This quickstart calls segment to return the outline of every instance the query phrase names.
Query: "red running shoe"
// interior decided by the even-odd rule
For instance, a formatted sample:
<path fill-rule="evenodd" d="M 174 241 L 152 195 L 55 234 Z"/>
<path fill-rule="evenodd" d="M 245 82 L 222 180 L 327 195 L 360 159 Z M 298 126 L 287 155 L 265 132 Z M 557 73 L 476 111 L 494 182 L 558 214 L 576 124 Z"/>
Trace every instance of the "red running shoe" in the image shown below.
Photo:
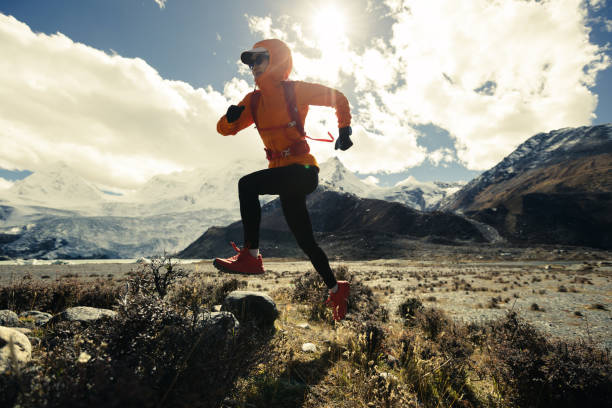
<path fill-rule="evenodd" d="M 349 282 L 345 281 L 337 281 L 338 289 L 336 293 L 330 293 L 326 303 L 328 307 L 332 308 L 333 316 L 334 320 L 338 321 L 342 320 L 345 316 L 347 311 L 347 301 L 350 291 L 350 286 Z"/>
<path fill-rule="evenodd" d="M 263 267 L 263 260 L 260 254 L 257 258 L 256 258 L 251 255 L 248 248 L 239 249 L 234 242 L 230 242 L 237 254 L 232 257 L 224 259 L 225 258 L 215 258 L 213 265 L 218 269 L 225 272 L 230 273 L 253 275 L 263 274 L 265 271 Z"/>

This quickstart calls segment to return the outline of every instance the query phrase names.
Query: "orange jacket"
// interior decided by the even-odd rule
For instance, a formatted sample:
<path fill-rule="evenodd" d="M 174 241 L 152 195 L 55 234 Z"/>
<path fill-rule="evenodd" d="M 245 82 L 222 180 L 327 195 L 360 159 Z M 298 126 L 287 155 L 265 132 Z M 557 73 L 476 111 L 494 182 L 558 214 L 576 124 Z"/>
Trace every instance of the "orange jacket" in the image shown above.
<path fill-rule="evenodd" d="M 255 79 L 261 93 L 257 108 L 258 124 L 262 129 L 271 128 L 277 129 L 260 131 L 260 135 L 266 148 L 276 152 L 283 151 L 302 138 L 296 127 L 280 128 L 292 121 L 288 112 L 281 82 L 287 80 L 292 69 L 292 60 L 291 53 L 286 44 L 279 40 L 272 39 L 261 41 L 255 44 L 253 48 L 262 47 L 268 50 L 270 57 L 269 65 L 265 71 Z M 335 108 L 338 121 L 338 128 L 350 126 L 351 118 L 348 100 L 341 92 L 322 85 L 296 81 L 294 89 L 299 116 L 303 124 L 308 112 L 309 105 L 327 106 Z M 254 123 L 251 110 L 250 103 L 253 91 L 245 96 L 238 106 L 245 106 L 244 110 L 237 121 L 228 124 L 225 114 L 218 122 L 217 131 L 223 136 L 233 135 Z M 317 165 L 316 159 L 310 153 L 298 156 L 283 157 L 269 161 L 269 168 L 285 166 L 292 164 Z"/>

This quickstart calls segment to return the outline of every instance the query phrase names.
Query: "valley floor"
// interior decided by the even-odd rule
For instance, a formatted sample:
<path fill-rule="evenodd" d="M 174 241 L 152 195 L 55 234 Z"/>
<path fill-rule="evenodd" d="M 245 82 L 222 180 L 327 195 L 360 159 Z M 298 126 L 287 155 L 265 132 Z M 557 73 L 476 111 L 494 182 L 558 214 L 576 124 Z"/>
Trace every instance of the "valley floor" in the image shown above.
<path fill-rule="evenodd" d="M 502 249 L 496 248 L 469 252 L 462 247 L 440 247 L 423 250 L 412 259 L 393 259 L 358 261 L 332 260 L 332 268 L 346 266 L 351 274 L 370 287 L 389 311 L 392 320 L 398 318 L 396 312 L 399 304 L 411 297 L 419 297 L 425 306 L 440 309 L 456 320 L 466 322 L 484 322 L 514 311 L 543 332 L 566 339 L 590 339 L 612 350 L 612 253 L 586 249 Z M 137 268 L 137 264 L 115 263 L 66 264 L 64 265 L 0 265 L 0 285 L 6 285 L 25 277 L 51 281 L 71 278 L 123 280 L 128 272 Z M 267 273 L 260 277 L 244 277 L 248 290 L 271 292 L 284 287 L 291 288 L 291 282 L 313 267 L 305 260 L 267 259 L 265 263 Z M 221 275 L 208 260 L 182 266 L 213 281 Z M 279 301 L 279 308 L 292 307 Z"/>

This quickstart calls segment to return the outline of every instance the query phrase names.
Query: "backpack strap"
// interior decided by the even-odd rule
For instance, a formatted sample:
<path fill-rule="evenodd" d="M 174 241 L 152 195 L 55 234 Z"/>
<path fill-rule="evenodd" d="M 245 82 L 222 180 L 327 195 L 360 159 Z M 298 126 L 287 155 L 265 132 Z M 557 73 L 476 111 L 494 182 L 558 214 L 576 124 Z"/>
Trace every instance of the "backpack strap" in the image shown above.
<path fill-rule="evenodd" d="M 282 81 L 287 110 L 290 118 L 294 124 L 295 127 L 298 131 L 302 137 L 307 137 L 301 121 L 299 116 L 299 112 L 297 106 L 295 92 L 295 85 L 294 81 Z"/>
<path fill-rule="evenodd" d="M 252 95 L 250 101 L 251 115 L 256 127 L 258 128 L 257 112 L 258 108 L 258 104 L 261 96 L 261 92 L 259 90 L 255 90 Z"/>
<path fill-rule="evenodd" d="M 286 103 L 287 109 L 288 112 L 293 124 L 301 135 L 306 138 L 317 141 L 332 142 L 334 141 L 334 137 L 328 132 L 331 139 L 322 139 L 309 137 L 305 132 L 302 122 L 300 118 L 296 100 L 295 89 L 295 81 L 282 81 Z"/>

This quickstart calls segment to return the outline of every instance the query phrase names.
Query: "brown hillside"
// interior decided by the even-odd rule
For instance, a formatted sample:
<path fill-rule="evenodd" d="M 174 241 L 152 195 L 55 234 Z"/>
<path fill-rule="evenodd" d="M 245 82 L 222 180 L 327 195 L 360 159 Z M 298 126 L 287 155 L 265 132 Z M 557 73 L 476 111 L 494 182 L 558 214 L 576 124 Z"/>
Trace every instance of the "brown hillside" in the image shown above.
<path fill-rule="evenodd" d="M 521 214 L 523 198 L 526 194 L 541 193 L 589 193 L 612 192 L 612 153 L 599 154 L 601 155 L 585 157 L 558 163 L 547 167 L 530 170 L 523 174 L 503 182 L 491 185 L 475 196 L 472 203 L 467 207 L 466 211 L 476 211 L 503 206 L 512 214 Z"/>

